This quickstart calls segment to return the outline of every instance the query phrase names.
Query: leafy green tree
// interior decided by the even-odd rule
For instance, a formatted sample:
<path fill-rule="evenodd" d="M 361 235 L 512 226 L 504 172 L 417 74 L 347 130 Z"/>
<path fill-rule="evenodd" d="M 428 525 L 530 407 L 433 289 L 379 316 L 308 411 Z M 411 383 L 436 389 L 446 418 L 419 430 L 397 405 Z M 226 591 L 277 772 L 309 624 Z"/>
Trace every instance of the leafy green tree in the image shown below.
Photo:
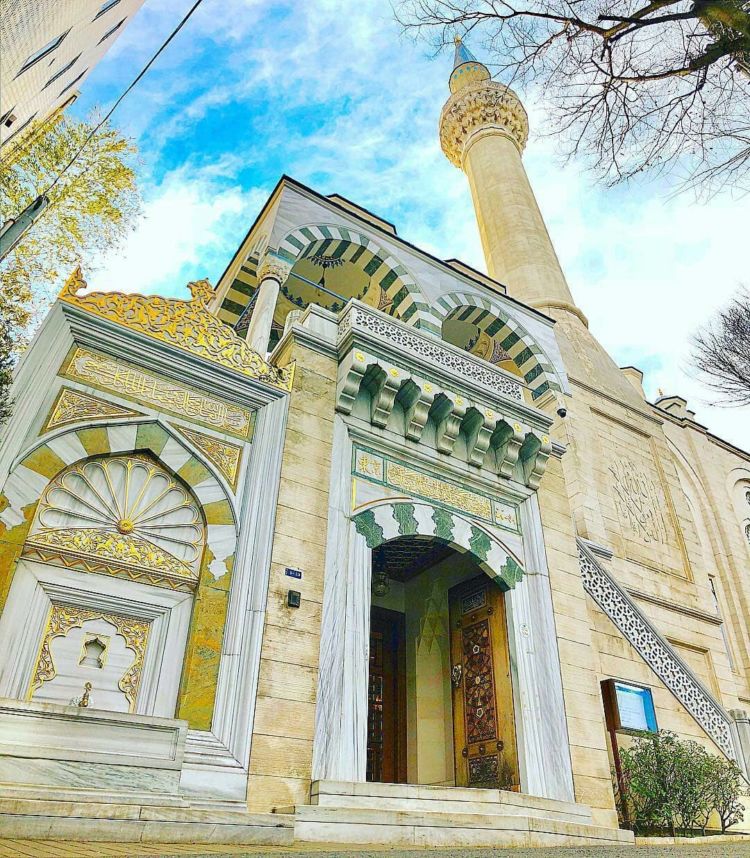
<path fill-rule="evenodd" d="M 10 416 L 13 404 L 10 397 L 10 388 L 12 383 L 13 353 L 12 326 L 9 320 L 0 311 L 0 427 L 6 422 Z"/>
<path fill-rule="evenodd" d="M 680 739 L 668 730 L 654 734 L 642 734 L 637 737 L 631 747 L 620 750 L 623 775 L 619 797 L 620 807 L 627 801 L 628 814 L 636 833 L 668 833 L 673 837 L 678 829 L 687 836 L 692 832 L 704 833 L 714 812 L 719 816 L 723 831 L 743 818 L 743 807 L 739 799 L 742 794 L 742 774 L 735 762 L 711 754 L 697 742 Z"/>
<path fill-rule="evenodd" d="M 60 114 L 51 120 L 30 129 L 19 142 L 3 153 L 0 163 L 0 224 L 16 216 L 41 194 L 47 192 L 49 205 L 38 221 L 0 264 L 0 307 L 17 333 L 31 320 L 36 321 L 59 289 L 61 279 L 80 263 L 90 270 L 95 267 L 102 254 L 121 243 L 141 215 L 141 203 L 135 172 L 137 151 L 133 143 L 108 123 L 96 131 L 78 155 L 79 148 L 94 130 L 96 118 L 84 121 Z M 68 169 L 57 179 L 68 163 Z"/>
<path fill-rule="evenodd" d="M 632 747 L 620 750 L 623 773 L 623 800 L 628 802 L 632 823 L 636 831 L 667 830 L 673 837 L 675 832 L 675 818 L 677 814 L 676 799 L 680 777 L 679 762 L 677 751 L 679 741 L 675 734 L 663 731 L 657 734 L 636 739 Z"/>
<path fill-rule="evenodd" d="M 83 264 L 88 271 L 96 267 L 103 253 L 119 245 L 141 216 L 141 199 L 138 191 L 135 168 L 137 152 L 133 143 L 107 123 L 95 132 L 96 118 L 85 121 L 59 114 L 51 120 L 31 127 L 22 138 L 3 152 L 0 164 L 0 224 L 16 217 L 41 194 L 47 193 L 49 205 L 40 218 L 0 264 L 0 423 L 7 419 L 11 406 L 7 398 L 11 368 L 14 358 L 23 347 L 30 327 L 38 321 L 59 289 L 61 281 L 76 265 Z"/>
<path fill-rule="evenodd" d="M 676 779 L 674 801 L 676 823 L 685 836 L 697 829 L 704 831 L 712 812 L 712 779 L 715 769 L 713 762 L 716 758 L 709 754 L 704 747 L 693 741 L 679 741 L 675 744 L 676 766 L 680 776 Z"/>

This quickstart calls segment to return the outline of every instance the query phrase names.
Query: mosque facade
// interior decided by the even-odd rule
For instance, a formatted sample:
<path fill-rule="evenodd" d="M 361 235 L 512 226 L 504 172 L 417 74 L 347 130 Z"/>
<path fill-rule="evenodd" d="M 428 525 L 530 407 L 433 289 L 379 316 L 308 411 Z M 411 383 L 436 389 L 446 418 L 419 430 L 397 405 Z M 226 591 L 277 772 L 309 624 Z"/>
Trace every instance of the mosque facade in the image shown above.
<path fill-rule="evenodd" d="M 489 273 L 431 255 L 399 237 L 393 225 L 340 196 L 324 196 L 286 176 L 280 180 L 218 283 L 191 282 L 189 300 L 88 291 L 80 270 L 71 276 L 17 370 L 14 413 L 0 442 L 0 827 L 3 836 L 165 841 L 385 843 L 407 845 L 550 845 L 630 843 L 634 837 L 618 820 L 612 769 L 633 730 L 668 729 L 750 769 L 750 455 L 711 434 L 678 395 L 647 401 L 637 367 L 619 368 L 593 336 L 570 292 L 523 167 L 528 120 L 520 101 L 459 43 L 439 132 L 444 153 L 469 181 Z"/>

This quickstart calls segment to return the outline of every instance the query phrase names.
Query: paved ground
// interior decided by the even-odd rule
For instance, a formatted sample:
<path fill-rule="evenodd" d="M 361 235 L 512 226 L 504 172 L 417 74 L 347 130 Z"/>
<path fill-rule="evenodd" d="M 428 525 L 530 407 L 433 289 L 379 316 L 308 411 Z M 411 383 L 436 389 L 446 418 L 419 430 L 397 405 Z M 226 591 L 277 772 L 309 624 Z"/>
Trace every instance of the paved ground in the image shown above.
<path fill-rule="evenodd" d="M 0 840 L 0 858 L 124 858 L 140 858 L 145 855 L 154 858 L 231 858 L 267 856 L 271 858 L 286 858 L 312 852 L 315 858 L 423 858 L 750 858 L 750 841 L 732 843 L 729 838 L 725 843 L 713 845 L 646 846 L 637 849 L 618 847 L 510 849 L 403 850 L 390 848 L 341 851 L 333 851 L 326 847 L 308 848 L 270 849 L 266 847 L 254 847 L 182 844 L 170 845 L 86 843 L 42 841 Z"/>

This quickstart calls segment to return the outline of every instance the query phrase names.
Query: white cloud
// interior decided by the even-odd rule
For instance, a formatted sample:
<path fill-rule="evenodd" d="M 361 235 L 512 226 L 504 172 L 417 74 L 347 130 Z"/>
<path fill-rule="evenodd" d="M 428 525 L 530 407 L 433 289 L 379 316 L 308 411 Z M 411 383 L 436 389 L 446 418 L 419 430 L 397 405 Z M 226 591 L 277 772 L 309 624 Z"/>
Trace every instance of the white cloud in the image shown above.
<path fill-rule="evenodd" d="M 112 253 L 88 279 L 89 286 L 98 289 L 186 296 L 185 286 L 189 280 L 207 276 L 215 283 L 265 197 L 262 192 L 246 193 L 238 186 L 220 187 L 205 173 L 180 169 L 166 175 L 161 184 L 146 191 L 145 217 L 126 242 L 123 250 Z"/>

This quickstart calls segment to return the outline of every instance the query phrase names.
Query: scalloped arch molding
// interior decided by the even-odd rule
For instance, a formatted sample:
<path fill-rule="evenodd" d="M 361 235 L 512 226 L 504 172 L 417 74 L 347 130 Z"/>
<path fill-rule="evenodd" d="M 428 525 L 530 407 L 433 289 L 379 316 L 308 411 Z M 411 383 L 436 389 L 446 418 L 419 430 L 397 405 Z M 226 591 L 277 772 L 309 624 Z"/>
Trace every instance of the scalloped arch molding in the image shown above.
<path fill-rule="evenodd" d="M 523 577 L 523 569 L 517 560 L 495 535 L 471 521 L 442 507 L 424 503 L 406 502 L 386 502 L 367 508 L 352 517 L 358 533 L 365 538 L 368 548 L 373 549 L 386 542 L 404 536 L 413 536 L 436 539 L 462 553 L 470 553 L 482 570 L 505 590 L 512 589 Z"/>

